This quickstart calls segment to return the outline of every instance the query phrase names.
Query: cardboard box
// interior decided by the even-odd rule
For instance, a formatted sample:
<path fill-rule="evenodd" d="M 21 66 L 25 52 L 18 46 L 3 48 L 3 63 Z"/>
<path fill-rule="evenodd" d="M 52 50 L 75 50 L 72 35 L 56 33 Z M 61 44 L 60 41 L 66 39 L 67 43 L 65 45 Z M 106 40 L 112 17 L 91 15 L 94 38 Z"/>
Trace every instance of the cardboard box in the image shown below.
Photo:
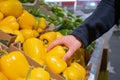
<path fill-rule="evenodd" d="M 0 42 L 0 50 L 7 50 L 9 48 L 7 46 Z M 1 54 L 0 54 L 1 57 L 3 55 Z"/>
<path fill-rule="evenodd" d="M 0 42 L 0 50 L 4 49 L 5 50 L 9 49 L 8 48 L 7 46 Z"/>
<path fill-rule="evenodd" d="M 0 42 L 8 46 L 10 45 L 10 43 L 14 42 L 17 36 L 15 35 L 6 33 L 0 30 Z"/>

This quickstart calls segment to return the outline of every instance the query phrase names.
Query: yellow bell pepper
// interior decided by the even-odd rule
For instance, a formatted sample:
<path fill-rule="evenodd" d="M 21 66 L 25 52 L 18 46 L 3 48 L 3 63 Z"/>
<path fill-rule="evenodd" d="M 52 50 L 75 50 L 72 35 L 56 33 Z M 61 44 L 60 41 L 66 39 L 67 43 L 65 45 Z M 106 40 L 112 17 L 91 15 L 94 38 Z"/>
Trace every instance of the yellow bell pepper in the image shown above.
<path fill-rule="evenodd" d="M 0 0 L 0 2 L 2 1 L 6 1 L 4 0 Z"/>
<path fill-rule="evenodd" d="M 35 17 L 27 11 L 25 10 L 23 10 L 23 12 L 19 18 L 18 16 L 18 20 L 17 18 L 19 25 L 20 23 L 20 28 L 25 29 L 33 29 L 33 28 L 35 25 Z"/>
<path fill-rule="evenodd" d="M 15 80 L 50 80 L 50 75 L 44 68 L 38 67 L 35 68 L 34 66 L 33 68 L 29 68 L 31 69 L 29 70 L 27 76 L 24 78 L 18 78 Z"/>
<path fill-rule="evenodd" d="M 28 79 L 43 80 L 50 80 L 50 74 L 44 69 L 40 67 L 36 67 L 38 68 L 33 68 L 30 72 L 30 76 L 28 76 Z"/>
<path fill-rule="evenodd" d="M 40 35 L 39 34 L 36 30 L 28 29 L 21 29 L 20 32 L 22 33 L 25 40 L 32 37 L 36 37 Z"/>
<path fill-rule="evenodd" d="M 63 60 L 62 59 L 62 58 L 65 54 L 66 52 L 63 46 L 57 45 L 59 46 L 57 46 L 52 49 L 46 54 L 45 63 L 48 68 L 55 73 L 59 74 L 63 72 L 67 66 L 67 63 Z"/>
<path fill-rule="evenodd" d="M 0 80 L 8 80 L 6 76 L 1 72 L 0 73 Z"/>
<path fill-rule="evenodd" d="M 60 32 L 55 32 L 57 36 L 57 38 L 59 38 L 63 36 Z"/>
<path fill-rule="evenodd" d="M 4 55 L 0 58 L 0 64 L 1 72 L 2 72 L 7 76 L 9 80 L 14 80 L 18 78 L 19 77 L 25 77 L 26 76 L 29 69 L 29 64 L 27 60 L 21 52 L 17 51 L 13 51 Z"/>
<path fill-rule="evenodd" d="M 20 78 L 15 79 L 18 80 L 38 80 L 36 79 L 32 79 Z"/>
<path fill-rule="evenodd" d="M 30 57 L 36 61 L 40 63 L 39 61 L 43 62 L 41 64 L 42 66 L 44 64 L 45 52 L 45 51 L 42 41 L 36 38 L 33 37 L 28 39 L 23 43 L 23 51 Z"/>
<path fill-rule="evenodd" d="M 32 79 L 20 78 L 15 79 L 18 80 L 40 80 L 38 79 Z"/>
<path fill-rule="evenodd" d="M 23 35 L 25 40 L 29 38 L 34 37 L 34 35 L 33 30 L 29 29 L 21 29 L 20 31 Z"/>
<path fill-rule="evenodd" d="M 15 80 L 26 80 L 26 78 L 22 78 L 20 77 Z"/>
<path fill-rule="evenodd" d="M 19 28 L 19 24 L 17 22 L 16 18 L 13 16 L 7 16 L 7 17 L 0 21 L 0 26 L 5 26 L 11 28 L 13 30 L 18 30 Z"/>
<path fill-rule="evenodd" d="M 3 13 L 1 11 L 0 13 L 0 19 L 1 21 L 4 17 Z"/>
<path fill-rule="evenodd" d="M 4 1 L 6 0 L 0 2 L 0 11 L 6 16 L 11 16 L 18 17 L 22 14 L 23 8 L 21 1 L 20 3 L 19 0 L 8 0 Z"/>
<path fill-rule="evenodd" d="M 45 29 L 46 27 L 46 19 L 42 17 L 40 18 L 39 19 L 38 28 Z"/>
<path fill-rule="evenodd" d="M 46 19 L 42 17 L 40 18 L 36 18 L 36 26 L 34 28 L 39 32 L 45 31 L 43 30 L 46 28 L 47 24 L 46 23 Z"/>
<path fill-rule="evenodd" d="M 56 39 L 56 33 L 54 32 L 47 32 L 43 34 L 39 37 L 41 41 L 42 39 L 43 43 L 46 47 L 49 46 L 50 43 Z"/>
<path fill-rule="evenodd" d="M 4 32 L 13 34 L 13 30 L 10 28 L 5 26 L 1 26 L 0 29 L 0 30 Z"/>
<path fill-rule="evenodd" d="M 17 36 L 15 40 L 15 42 L 19 42 L 23 43 L 24 41 L 24 36 L 23 35 L 19 30 L 15 30 L 14 33 L 14 34 L 18 35 Z"/>
<path fill-rule="evenodd" d="M 39 28 L 36 30 L 38 33 L 42 33 L 44 30 L 40 28 Z"/>
<path fill-rule="evenodd" d="M 85 68 L 78 63 L 77 62 L 73 62 L 72 61 L 71 66 L 77 69 L 77 71 L 78 69 L 81 74 L 82 78 L 84 78 L 86 74 L 86 72 Z"/>
<path fill-rule="evenodd" d="M 33 30 L 33 35 L 34 37 L 38 37 L 39 35 L 39 33 L 35 30 Z"/>
<path fill-rule="evenodd" d="M 66 52 L 63 46 L 58 46 L 60 45 L 57 46 L 50 50 L 47 54 L 52 54 L 50 55 L 56 56 L 62 58 L 65 54 Z"/>
<path fill-rule="evenodd" d="M 65 78 L 65 80 L 82 80 L 83 79 L 81 75 L 80 71 L 75 68 L 71 66 L 69 67 L 68 67 L 64 70 L 63 75 Z"/>
<path fill-rule="evenodd" d="M 50 50 L 47 54 L 52 54 L 50 55 L 56 56 L 60 58 L 64 58 L 63 57 L 66 53 L 68 50 L 68 48 L 64 46 L 58 45 L 56 46 Z M 70 59 L 66 61 L 67 65 L 68 65 L 72 62 L 73 58 L 68 58 Z"/>
<path fill-rule="evenodd" d="M 51 54 L 46 54 L 45 60 L 45 64 L 47 68 L 51 70 L 53 72 L 57 74 L 59 74 L 63 72 L 67 67 L 67 64 L 62 58 L 55 56 Z"/>

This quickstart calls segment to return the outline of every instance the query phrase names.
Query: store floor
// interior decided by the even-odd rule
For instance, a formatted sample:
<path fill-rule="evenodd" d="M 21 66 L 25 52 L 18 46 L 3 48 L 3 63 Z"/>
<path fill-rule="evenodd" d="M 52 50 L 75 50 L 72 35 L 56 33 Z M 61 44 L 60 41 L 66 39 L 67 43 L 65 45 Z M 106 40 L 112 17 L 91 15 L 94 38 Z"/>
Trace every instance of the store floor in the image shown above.
<path fill-rule="evenodd" d="M 108 80 L 120 80 L 120 31 L 117 31 L 113 32 L 113 34 L 110 39 L 110 48 L 109 61 L 108 63 L 109 65 L 108 64 L 109 68 Z"/>

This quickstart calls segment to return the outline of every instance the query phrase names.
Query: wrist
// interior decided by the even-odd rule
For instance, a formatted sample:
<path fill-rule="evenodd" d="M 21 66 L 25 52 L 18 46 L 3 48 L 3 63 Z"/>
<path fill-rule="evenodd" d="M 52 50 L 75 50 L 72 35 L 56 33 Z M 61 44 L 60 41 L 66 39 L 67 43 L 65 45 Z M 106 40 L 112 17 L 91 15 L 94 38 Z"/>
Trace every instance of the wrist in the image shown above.
<path fill-rule="evenodd" d="M 85 47 L 82 40 L 74 35 L 72 35 L 76 40 L 80 42 L 81 45 L 80 48 L 85 48 Z"/>

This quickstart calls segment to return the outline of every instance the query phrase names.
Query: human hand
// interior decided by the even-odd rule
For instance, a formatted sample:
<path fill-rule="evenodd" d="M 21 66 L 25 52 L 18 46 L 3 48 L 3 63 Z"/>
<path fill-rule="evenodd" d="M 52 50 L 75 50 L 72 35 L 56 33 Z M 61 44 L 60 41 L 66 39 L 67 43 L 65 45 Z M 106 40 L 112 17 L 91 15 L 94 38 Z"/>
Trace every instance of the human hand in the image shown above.
<path fill-rule="evenodd" d="M 70 57 L 71 59 L 71 57 L 75 52 L 76 50 L 82 46 L 82 42 L 80 40 L 76 39 L 77 38 L 72 35 L 66 35 L 68 36 L 64 36 L 52 42 L 48 48 L 47 52 L 48 51 L 49 51 L 54 47 L 58 45 L 63 45 L 67 47 L 68 49 L 67 53 L 63 56 L 63 60 L 65 60 L 65 61 L 69 59 Z"/>

